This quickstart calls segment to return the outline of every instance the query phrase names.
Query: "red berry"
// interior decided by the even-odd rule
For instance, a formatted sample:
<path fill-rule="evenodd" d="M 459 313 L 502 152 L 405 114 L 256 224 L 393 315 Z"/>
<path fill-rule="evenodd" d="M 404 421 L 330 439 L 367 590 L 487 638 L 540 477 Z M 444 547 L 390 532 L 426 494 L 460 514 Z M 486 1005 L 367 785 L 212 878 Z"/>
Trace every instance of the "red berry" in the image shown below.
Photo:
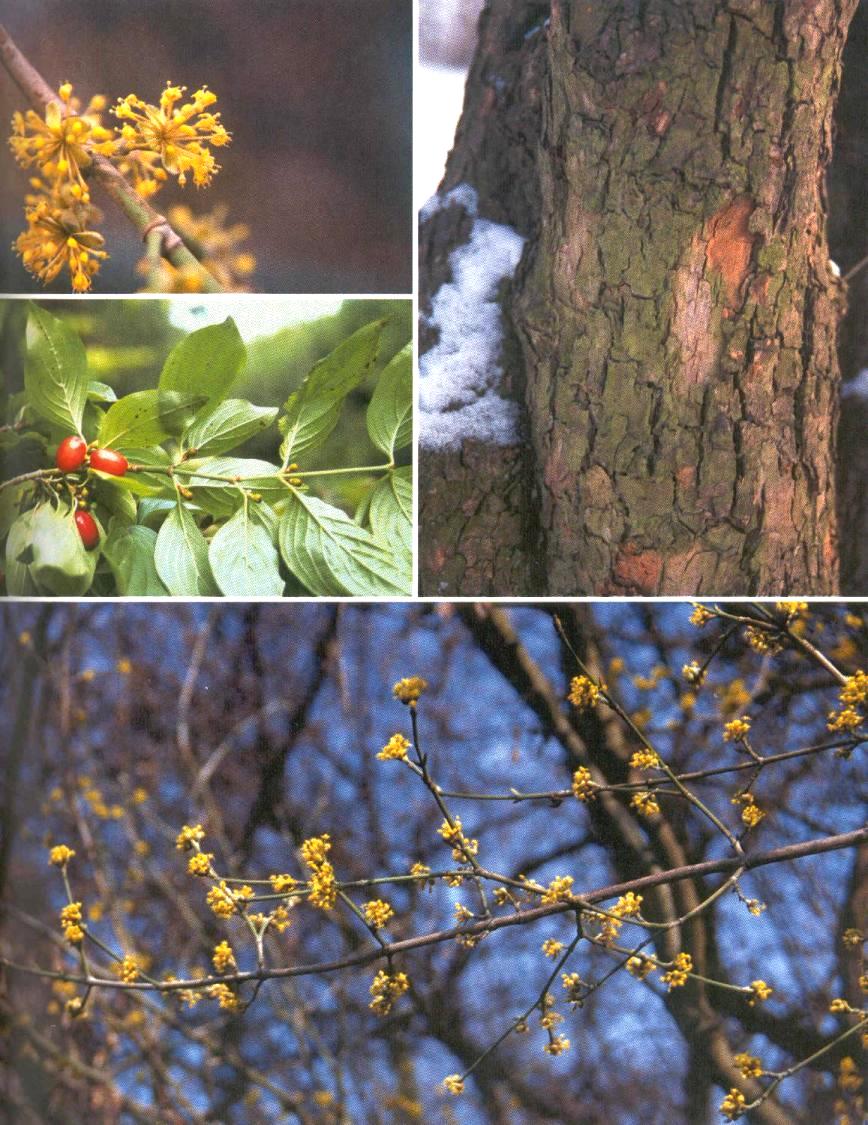
<path fill-rule="evenodd" d="M 86 549 L 90 550 L 97 546 L 100 539 L 100 535 L 98 527 L 93 517 L 89 512 L 80 509 L 75 512 L 74 520 L 83 543 Z"/>
<path fill-rule="evenodd" d="M 67 436 L 59 445 L 56 454 L 56 466 L 64 473 L 73 472 L 81 467 L 86 459 L 87 451 L 87 443 L 82 437 L 75 435 Z"/>
<path fill-rule="evenodd" d="M 121 454 L 111 449 L 95 449 L 91 451 L 89 464 L 91 468 L 116 476 L 123 476 L 128 470 L 128 460 Z"/>

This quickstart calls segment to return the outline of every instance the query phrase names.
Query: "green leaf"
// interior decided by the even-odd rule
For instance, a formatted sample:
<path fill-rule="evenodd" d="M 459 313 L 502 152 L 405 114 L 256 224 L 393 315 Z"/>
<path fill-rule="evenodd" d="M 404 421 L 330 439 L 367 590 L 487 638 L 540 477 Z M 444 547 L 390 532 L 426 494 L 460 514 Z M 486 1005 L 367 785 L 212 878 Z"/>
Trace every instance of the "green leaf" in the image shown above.
<path fill-rule="evenodd" d="M 107 384 L 94 380 L 90 380 L 88 384 L 88 390 L 87 397 L 89 401 L 100 403 L 113 403 L 117 401 L 117 396 L 113 388 Z"/>
<path fill-rule="evenodd" d="M 88 392 L 87 365 L 85 349 L 79 337 L 62 321 L 50 315 L 35 304 L 30 304 L 26 330 L 25 389 L 31 406 L 40 417 L 68 432 L 81 433 L 83 415 Z"/>
<path fill-rule="evenodd" d="M 314 497 L 296 493 L 280 519 L 279 542 L 281 554 L 287 566 L 313 594 L 321 596 L 355 595 L 359 596 L 406 595 L 410 593 L 410 579 L 393 554 L 375 540 L 371 533 L 355 524 L 344 512 Z"/>
<path fill-rule="evenodd" d="M 155 555 L 158 534 L 149 528 L 135 525 L 127 526 L 114 519 L 110 526 L 109 534 L 103 545 L 103 553 L 108 562 L 115 579 L 118 595 L 136 597 L 166 596 L 169 592 L 160 579 L 156 568 Z"/>
<path fill-rule="evenodd" d="M 0 493 L 0 541 L 5 537 L 19 517 L 22 502 L 29 492 L 35 488 L 33 480 L 4 488 Z"/>
<path fill-rule="evenodd" d="M 249 503 L 241 507 L 220 529 L 213 538 L 209 551 L 209 560 L 216 582 L 225 596 L 241 598 L 279 596 L 284 593 L 284 582 L 279 569 L 279 558 L 266 517 L 259 513 L 260 505 Z"/>
<path fill-rule="evenodd" d="M 32 509 L 19 516 L 12 524 L 6 543 L 5 563 L 7 592 L 10 596 L 19 597 L 33 596 L 38 592 L 35 582 L 31 576 L 29 564 L 33 557 L 30 548 L 32 536 L 31 524 L 34 510 Z"/>
<path fill-rule="evenodd" d="M 181 443 L 184 449 L 195 450 L 198 455 L 214 455 L 233 449 L 252 436 L 266 429 L 274 420 L 278 412 L 277 408 L 255 406 L 247 400 L 227 399 L 195 417 L 182 435 Z"/>
<path fill-rule="evenodd" d="M 195 492 L 196 503 L 211 514 L 220 517 L 231 515 L 243 501 L 242 487 L 255 492 L 271 503 L 287 497 L 287 487 L 279 475 L 278 467 L 268 462 L 255 459 L 229 458 L 214 458 L 201 462 L 190 463 L 203 476 L 178 474 L 178 479 Z M 223 480 L 213 479 L 215 477 L 232 478 Z"/>
<path fill-rule="evenodd" d="M 128 395 L 111 406 L 104 416 L 100 425 L 98 440 L 101 446 L 125 451 L 130 448 L 157 445 L 179 430 L 187 421 L 192 410 L 198 409 L 206 400 L 204 396 L 175 391 L 146 390 Z"/>
<path fill-rule="evenodd" d="M 211 596 L 220 593 L 213 579 L 208 561 L 208 544 L 198 527 L 192 515 L 180 501 L 164 522 L 158 533 L 155 552 L 155 562 L 158 575 L 172 596 Z"/>
<path fill-rule="evenodd" d="M 86 550 L 74 521 L 72 509 L 56 508 L 46 503 L 34 508 L 31 523 L 31 546 L 33 559 L 30 569 L 32 576 L 40 588 L 58 596 L 76 597 L 85 594 L 91 586 L 100 549 Z"/>
<path fill-rule="evenodd" d="M 246 350 L 234 321 L 231 317 L 219 325 L 208 326 L 191 333 L 171 351 L 164 364 L 159 381 L 159 390 L 204 395 L 209 404 L 215 404 L 224 398 L 246 359 Z"/>
<path fill-rule="evenodd" d="M 381 373 L 367 411 L 367 426 L 372 442 L 393 461 L 396 451 L 408 445 L 412 438 L 412 344 L 407 344 L 390 362 Z"/>
<path fill-rule="evenodd" d="M 299 388 L 284 404 L 285 415 L 280 420 L 280 430 L 284 437 L 280 452 L 284 464 L 322 443 L 333 430 L 339 418 L 343 399 L 352 390 L 361 383 L 370 372 L 375 362 L 385 321 L 378 320 L 358 330 L 327 356 L 316 364 Z"/>
<path fill-rule="evenodd" d="M 118 519 L 123 523 L 129 525 L 137 522 L 137 504 L 134 494 L 120 485 L 117 478 L 99 474 L 98 478 L 92 482 L 93 488 L 93 500 L 101 515 L 109 518 L 114 517 Z"/>
<path fill-rule="evenodd" d="M 374 537 L 393 551 L 412 558 L 413 546 L 412 501 L 412 477 L 410 467 L 404 467 L 389 474 L 380 480 L 370 496 L 368 516 Z"/>

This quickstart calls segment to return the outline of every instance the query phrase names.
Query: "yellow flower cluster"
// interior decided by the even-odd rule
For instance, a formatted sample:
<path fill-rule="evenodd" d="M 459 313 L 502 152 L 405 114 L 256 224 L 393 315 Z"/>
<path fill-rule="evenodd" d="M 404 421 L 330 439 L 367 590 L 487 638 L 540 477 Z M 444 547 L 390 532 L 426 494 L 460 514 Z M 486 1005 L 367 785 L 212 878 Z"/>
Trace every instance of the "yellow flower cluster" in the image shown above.
<path fill-rule="evenodd" d="M 604 944 L 611 944 L 618 936 L 622 927 L 624 918 L 632 917 L 639 914 L 643 900 L 641 895 L 637 895 L 629 891 L 627 894 L 619 898 L 615 905 L 611 909 L 610 914 L 601 916 L 602 923 L 599 938 Z"/>
<path fill-rule="evenodd" d="M 586 675 L 572 677 L 570 684 L 570 690 L 566 699 L 581 712 L 590 710 L 599 700 L 601 691 L 605 689 L 605 685 L 598 685 Z"/>
<path fill-rule="evenodd" d="M 195 852 L 188 861 L 188 873 L 195 876 L 202 877 L 209 876 L 211 869 L 211 862 L 214 857 L 213 853 Z"/>
<path fill-rule="evenodd" d="M 179 850 L 193 850 L 197 848 L 200 842 L 204 837 L 205 833 L 200 823 L 194 826 L 184 825 L 176 838 L 175 846 Z"/>
<path fill-rule="evenodd" d="M 278 894 L 288 894 L 293 892 L 298 886 L 298 882 L 293 876 L 286 874 L 273 874 L 269 876 L 269 881 L 274 892 Z"/>
<path fill-rule="evenodd" d="M 404 677 L 393 685 L 393 694 L 397 700 L 406 705 L 414 706 L 427 687 L 427 681 L 420 676 Z"/>
<path fill-rule="evenodd" d="M 71 944 L 78 944 L 82 942 L 85 935 L 85 931 L 81 924 L 83 918 L 81 902 L 73 902 L 61 909 L 60 916 L 60 922 L 64 939 Z"/>
<path fill-rule="evenodd" d="M 228 144 L 231 138 L 219 120 L 219 113 L 206 112 L 217 97 L 205 88 L 197 90 L 190 102 L 177 107 L 185 88 L 168 85 L 156 107 L 131 94 L 112 110 L 124 123 L 120 131 L 103 127 L 101 115 L 107 104 L 105 96 L 95 96 L 83 110 L 70 83 L 63 83 L 41 116 L 33 110 L 13 114 L 10 146 L 17 162 L 24 168 L 37 167 L 39 174 L 30 180 L 32 192 L 24 199 L 27 228 L 13 244 L 26 269 L 48 285 L 65 268 L 69 271 L 74 292 L 87 292 L 106 255 L 103 237 L 95 228 L 103 216 L 91 203 L 88 182 L 95 156 L 110 159 L 144 199 L 154 195 L 170 175 L 177 175 L 179 183 L 185 183 L 188 170 L 198 186 L 207 184 L 218 168 L 209 146 L 219 147 Z M 211 251 L 215 261 L 229 263 L 238 273 L 251 272 L 255 265 L 251 255 L 233 252 L 234 245 L 247 234 L 246 228 L 225 228 L 225 214 L 215 214 L 211 225 L 218 229 L 222 241 Z"/>
<path fill-rule="evenodd" d="M 407 752 L 411 744 L 407 738 L 399 733 L 395 733 L 388 742 L 377 755 L 377 759 L 385 761 L 390 760 L 396 760 L 407 761 L 408 757 Z"/>
<path fill-rule="evenodd" d="M 541 945 L 541 950 L 546 958 L 556 959 L 565 947 L 563 942 L 558 941 L 554 939 L 548 939 Z"/>
<path fill-rule="evenodd" d="M 585 767 L 580 767 L 574 772 L 571 786 L 573 795 L 579 800 L 585 802 L 594 797 L 595 783 L 593 782 L 591 773 L 589 769 Z"/>
<path fill-rule="evenodd" d="M 312 905 L 324 910 L 331 909 L 335 904 L 337 896 L 337 884 L 334 868 L 326 856 L 331 848 L 330 835 L 324 834 L 319 837 L 309 838 L 302 843 L 301 848 L 302 859 L 311 871 L 311 876 L 308 882 L 310 891 L 309 900 Z"/>
<path fill-rule="evenodd" d="M 653 793 L 646 791 L 637 791 L 631 798 L 630 804 L 640 815 L 649 818 L 660 813 L 660 806 Z"/>
<path fill-rule="evenodd" d="M 219 203 L 212 211 L 196 215 L 185 205 L 174 205 L 168 209 L 167 216 L 170 224 L 187 245 L 195 247 L 197 257 L 206 271 L 227 291 L 246 292 L 257 264 L 254 255 L 240 245 L 249 238 L 250 230 L 245 223 L 228 223 L 228 207 Z M 163 258 L 156 262 L 146 254 L 137 265 L 137 272 L 145 278 L 144 291 L 186 293 L 202 291 L 202 274 L 199 270 L 177 267 Z M 136 153 L 119 166 L 141 195 L 153 194 L 168 177 L 163 169 L 144 162 L 157 160 L 150 154 Z"/>
<path fill-rule="evenodd" d="M 218 884 L 212 887 L 206 895 L 206 902 L 216 916 L 223 918 L 230 918 L 237 912 L 243 912 L 248 901 L 254 897 L 254 890 L 246 884 L 235 890 L 230 889 L 225 881 L 221 880 Z"/>
<path fill-rule="evenodd" d="M 410 983 L 407 975 L 403 972 L 392 973 L 385 970 L 379 970 L 376 975 L 370 987 L 370 993 L 373 998 L 368 1006 L 378 1015 L 383 1017 L 390 1012 L 395 1001 L 409 989 Z"/>
<path fill-rule="evenodd" d="M 552 1038 L 549 1043 L 544 1046 L 543 1050 L 548 1054 L 552 1056 L 557 1056 L 569 1050 L 571 1045 L 569 1039 L 561 1035 L 557 1035 Z"/>
<path fill-rule="evenodd" d="M 115 972 L 124 983 L 131 983 L 138 979 L 140 972 L 140 967 L 137 958 L 131 954 L 126 954 L 115 966 Z"/>
<path fill-rule="evenodd" d="M 684 986 L 693 967 L 692 957 L 689 953 L 683 952 L 677 955 L 674 960 L 673 968 L 661 975 L 661 981 L 667 984 L 670 991 L 674 988 Z"/>
<path fill-rule="evenodd" d="M 689 620 L 692 625 L 698 628 L 702 628 L 706 624 L 713 619 L 714 614 L 703 605 L 699 603 L 693 603 L 694 608 Z"/>
<path fill-rule="evenodd" d="M 699 687 L 704 682 L 705 673 L 698 663 L 694 661 L 684 665 L 682 668 L 682 677 L 690 684 Z"/>
<path fill-rule="evenodd" d="M 827 726 L 830 731 L 853 731 L 865 722 L 864 712 L 868 703 L 868 675 L 861 669 L 846 679 L 839 693 L 840 707 L 838 711 L 829 713 Z"/>
<path fill-rule="evenodd" d="M 179 184 L 184 185 L 189 171 L 197 187 L 206 186 L 219 168 L 209 146 L 222 147 L 230 143 L 230 136 L 220 121 L 220 113 L 205 112 L 216 103 L 218 97 L 205 87 L 195 91 L 191 100 L 178 106 L 187 88 L 168 83 L 156 107 L 131 94 L 119 101 L 112 112 L 123 123 L 117 149 L 126 153 L 140 151 L 157 154 L 164 170 L 171 175 L 177 176 Z"/>
<path fill-rule="evenodd" d="M 240 1009 L 241 1003 L 235 992 L 227 985 L 221 982 L 218 982 L 208 987 L 207 992 L 210 997 L 217 1000 L 221 1009 L 229 1011 L 236 1011 Z"/>
<path fill-rule="evenodd" d="M 789 619 L 806 616 L 809 611 L 809 603 L 805 601 L 801 601 L 793 599 L 778 600 L 775 604 L 776 610 L 785 615 Z"/>
<path fill-rule="evenodd" d="M 784 646 L 784 641 L 777 635 L 767 630 L 757 626 L 748 626 L 745 630 L 745 639 L 750 647 L 755 651 L 763 655 L 773 655 L 781 651 Z"/>
<path fill-rule="evenodd" d="M 752 981 L 750 987 L 753 994 L 749 1002 L 749 1006 L 753 1006 L 758 1002 L 765 1002 L 773 993 L 773 989 L 762 979 Z"/>
<path fill-rule="evenodd" d="M 649 958 L 641 954 L 630 957 L 626 963 L 626 968 L 628 972 L 638 980 L 644 980 L 656 967 L 655 963 Z"/>
<path fill-rule="evenodd" d="M 720 1113 L 728 1120 L 735 1120 L 739 1118 L 744 1111 L 746 1104 L 746 1100 L 744 1094 L 735 1087 L 731 1088 L 719 1107 Z"/>
<path fill-rule="evenodd" d="M 460 817 L 455 817 L 451 823 L 445 819 L 437 832 L 448 844 L 452 845 L 452 857 L 458 862 L 470 862 L 471 858 L 478 854 L 478 841 L 474 839 L 469 839 L 464 835 Z"/>
<path fill-rule="evenodd" d="M 856 1093 L 862 1088 L 864 1081 L 860 1073 L 859 1068 L 853 1058 L 849 1056 L 845 1056 L 840 1060 L 837 1084 L 840 1089 L 849 1093 Z"/>
<path fill-rule="evenodd" d="M 365 919 L 369 926 L 375 929 L 379 929 L 385 927 L 394 915 L 394 910 L 388 903 L 382 900 L 372 900 L 365 903 L 363 909 Z"/>
<path fill-rule="evenodd" d="M 233 951 L 229 943 L 225 939 L 215 946 L 212 956 L 212 963 L 216 972 L 221 974 L 237 967 Z"/>
<path fill-rule="evenodd" d="M 732 720 L 725 724 L 723 730 L 723 737 L 724 741 L 735 741 L 744 742 L 751 729 L 751 719 L 747 716 L 742 716 L 741 718 Z"/>
<path fill-rule="evenodd" d="M 445 1091 L 456 1096 L 461 1095 L 464 1091 L 464 1081 L 461 1076 L 457 1074 L 452 1074 L 443 1079 L 442 1085 Z"/>
<path fill-rule="evenodd" d="M 745 1053 L 740 1053 L 735 1055 L 733 1060 L 745 1078 L 753 1078 L 760 1077 L 763 1072 L 762 1064 L 759 1058 Z"/>
<path fill-rule="evenodd" d="M 73 858 L 76 854 L 75 850 L 65 845 L 58 845 L 51 848 L 49 852 L 49 864 L 60 867 L 65 867 L 71 858 Z"/>
<path fill-rule="evenodd" d="M 660 767 L 661 761 L 658 754 L 650 750 L 645 749 L 634 752 L 630 760 L 630 766 L 635 769 L 642 770 L 652 769 Z"/>
<path fill-rule="evenodd" d="M 574 881 L 573 877 L 569 876 L 560 876 L 552 879 L 540 900 L 542 904 L 551 904 L 571 901 L 572 897 L 572 888 Z"/>
<path fill-rule="evenodd" d="M 736 804 L 742 804 L 741 817 L 744 824 L 749 828 L 755 828 L 764 818 L 766 814 L 756 803 L 756 800 L 753 794 L 749 792 L 743 792 L 731 798 L 731 803 Z"/>

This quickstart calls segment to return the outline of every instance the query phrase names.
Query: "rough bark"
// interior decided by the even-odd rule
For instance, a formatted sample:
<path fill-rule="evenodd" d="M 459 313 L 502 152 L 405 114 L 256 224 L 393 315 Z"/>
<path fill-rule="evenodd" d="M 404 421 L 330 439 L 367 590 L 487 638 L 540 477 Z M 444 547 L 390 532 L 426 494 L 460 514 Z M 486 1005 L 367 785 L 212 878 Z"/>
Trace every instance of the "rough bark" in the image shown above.
<path fill-rule="evenodd" d="M 614 0 L 597 6 L 553 0 L 548 25 L 540 24 L 549 5 L 513 0 L 487 5 L 462 119 L 443 188 L 469 181 L 479 192 L 481 214 L 529 236 L 525 257 L 504 299 L 521 355 L 507 341 L 505 391 L 524 404 L 525 434 L 520 446 L 492 447 L 466 442 L 460 452 L 422 453 L 422 593 L 596 595 L 835 593 L 838 583 L 833 459 L 838 389 L 836 328 L 843 307 L 842 288 L 830 270 L 825 231 L 824 173 L 831 151 L 831 126 L 846 32 L 858 0 L 695 0 Z M 424 226 L 421 239 L 422 301 L 448 276 L 448 255 L 469 230 L 448 208 Z"/>

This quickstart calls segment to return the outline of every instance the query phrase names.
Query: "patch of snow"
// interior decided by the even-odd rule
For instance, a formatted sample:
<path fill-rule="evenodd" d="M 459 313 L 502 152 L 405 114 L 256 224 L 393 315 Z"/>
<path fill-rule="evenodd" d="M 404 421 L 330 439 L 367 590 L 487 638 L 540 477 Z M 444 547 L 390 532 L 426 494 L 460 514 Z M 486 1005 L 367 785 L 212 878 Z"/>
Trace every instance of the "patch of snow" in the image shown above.
<path fill-rule="evenodd" d="M 861 371 L 856 377 L 843 383 L 841 393 L 842 398 L 855 397 L 868 399 L 868 368 Z"/>
<path fill-rule="evenodd" d="M 457 448 L 466 437 L 499 445 L 517 441 L 518 406 L 497 393 L 504 372 L 499 360 L 502 341 L 502 313 L 496 298 L 501 281 L 513 275 L 521 257 L 525 240 L 511 227 L 476 217 L 469 242 L 455 249 L 449 259 L 453 279 L 441 286 L 433 298 L 430 324 L 439 330 L 439 342 L 420 359 L 420 443 L 427 448 Z M 478 197 L 470 185 L 460 185 L 438 202 L 437 207 L 459 202 L 475 217 Z"/>
<path fill-rule="evenodd" d="M 429 198 L 420 210 L 420 222 L 425 222 L 436 213 L 453 205 L 462 207 L 469 216 L 475 218 L 478 212 L 478 194 L 470 184 L 462 183 L 444 194 L 438 192 Z"/>

